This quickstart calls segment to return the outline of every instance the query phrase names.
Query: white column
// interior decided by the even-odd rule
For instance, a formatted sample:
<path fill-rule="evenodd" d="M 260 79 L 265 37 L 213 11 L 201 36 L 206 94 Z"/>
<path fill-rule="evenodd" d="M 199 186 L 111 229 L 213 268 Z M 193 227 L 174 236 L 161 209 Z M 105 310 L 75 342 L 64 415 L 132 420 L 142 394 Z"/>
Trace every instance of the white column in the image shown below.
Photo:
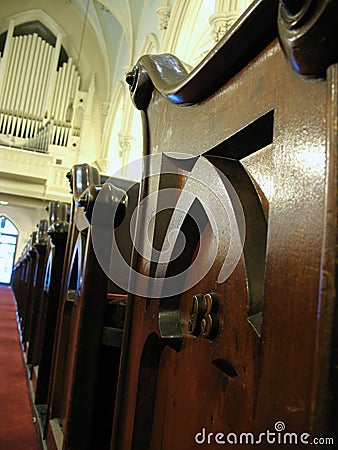
<path fill-rule="evenodd" d="M 57 67 L 61 49 L 62 35 L 58 34 L 55 47 L 53 51 L 53 54 L 49 72 L 49 75 L 47 89 L 47 93 L 44 105 L 44 113 L 48 113 L 46 119 L 48 119 L 51 113 L 52 105 L 54 97 L 56 94 L 55 89 L 55 85 L 57 74 Z"/>

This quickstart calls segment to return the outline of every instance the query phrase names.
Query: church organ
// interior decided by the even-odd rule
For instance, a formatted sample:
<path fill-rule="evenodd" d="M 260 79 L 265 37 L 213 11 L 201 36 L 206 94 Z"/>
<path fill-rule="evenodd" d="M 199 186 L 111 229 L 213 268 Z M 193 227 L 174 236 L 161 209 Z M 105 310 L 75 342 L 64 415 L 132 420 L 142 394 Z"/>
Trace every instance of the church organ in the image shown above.
<path fill-rule="evenodd" d="M 23 25 L 16 27 L 12 21 L 5 37 L 5 42 L 0 67 L 0 143 L 25 148 L 45 153 L 50 152 L 50 146 L 77 148 L 79 144 L 84 113 L 88 110 L 90 102 L 89 94 L 81 89 L 81 78 L 75 63 L 72 58 L 67 56 L 62 45 L 62 35 L 54 36 L 46 32 L 39 22 L 26 25 L 27 31 Z M 30 32 L 35 28 L 37 32 Z"/>
<path fill-rule="evenodd" d="M 334 448 L 337 440 L 337 307 L 336 303 L 338 55 L 335 37 L 338 13 L 337 3 L 327 0 L 305 2 L 256 0 L 205 59 L 188 74 L 180 60 L 170 54 L 142 56 L 127 77 L 133 104 L 142 113 L 144 140 L 143 179 L 131 192 L 127 180 L 102 180 L 96 170 L 87 165 L 74 166 L 70 174 L 73 202 L 60 295 L 44 437 L 48 449 L 160 450 L 210 448 L 233 444 L 241 448 L 300 445 L 320 437 L 330 439 L 324 448 Z M 13 280 L 24 334 L 29 316 L 23 286 L 32 283 L 30 256 L 20 262 Z M 119 285 L 111 238 L 114 228 L 126 251 L 130 271 L 126 289 Z M 107 249 L 105 265 L 95 252 L 95 220 L 99 204 L 108 205 L 107 216 L 115 209 L 117 223 L 98 215 Z M 138 204 L 135 234 L 127 232 Z M 127 195 L 114 195 L 116 188 Z"/>

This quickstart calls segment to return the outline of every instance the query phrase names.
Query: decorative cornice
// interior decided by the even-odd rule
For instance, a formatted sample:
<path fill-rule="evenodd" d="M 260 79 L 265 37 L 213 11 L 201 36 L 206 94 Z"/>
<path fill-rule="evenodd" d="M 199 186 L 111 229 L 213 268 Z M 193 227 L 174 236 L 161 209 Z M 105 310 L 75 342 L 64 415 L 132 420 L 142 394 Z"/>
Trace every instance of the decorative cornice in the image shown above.
<path fill-rule="evenodd" d="M 214 39 L 216 43 L 220 41 L 240 16 L 240 11 L 232 11 L 230 12 L 213 14 L 209 19 L 209 22 L 213 29 Z"/>
<path fill-rule="evenodd" d="M 118 132 L 118 137 L 119 145 L 121 149 L 120 153 L 119 151 L 119 155 L 121 158 L 124 153 L 129 153 L 131 149 L 132 140 L 133 138 L 131 134 L 129 133 L 124 132 L 120 132 L 119 134 Z"/>
<path fill-rule="evenodd" d="M 102 113 L 104 117 L 105 115 L 105 118 L 108 114 L 109 109 L 110 105 L 110 103 L 108 102 L 103 102 L 102 105 Z"/>
<path fill-rule="evenodd" d="M 170 17 L 171 13 L 171 7 L 169 6 L 163 6 L 156 9 L 156 12 L 158 20 L 158 26 L 160 30 L 167 30 Z"/>
<path fill-rule="evenodd" d="M 95 161 L 95 162 L 99 168 L 102 173 L 107 173 L 110 169 L 110 163 L 109 159 L 105 158 L 101 158 Z"/>

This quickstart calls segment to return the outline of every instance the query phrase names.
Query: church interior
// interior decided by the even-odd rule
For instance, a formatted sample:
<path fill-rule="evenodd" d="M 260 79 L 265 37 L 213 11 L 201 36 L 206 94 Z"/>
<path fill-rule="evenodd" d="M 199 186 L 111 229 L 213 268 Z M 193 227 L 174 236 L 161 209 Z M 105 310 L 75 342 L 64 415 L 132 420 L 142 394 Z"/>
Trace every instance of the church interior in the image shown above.
<path fill-rule="evenodd" d="M 338 54 L 337 43 L 338 5 L 335 0 L 47 0 L 3 0 L 0 11 L 0 372 L 2 380 L 0 391 L 0 449 L 5 450 L 189 450 L 235 445 L 240 448 L 312 446 L 335 450 L 338 440 L 338 308 L 336 303 L 338 194 Z"/>

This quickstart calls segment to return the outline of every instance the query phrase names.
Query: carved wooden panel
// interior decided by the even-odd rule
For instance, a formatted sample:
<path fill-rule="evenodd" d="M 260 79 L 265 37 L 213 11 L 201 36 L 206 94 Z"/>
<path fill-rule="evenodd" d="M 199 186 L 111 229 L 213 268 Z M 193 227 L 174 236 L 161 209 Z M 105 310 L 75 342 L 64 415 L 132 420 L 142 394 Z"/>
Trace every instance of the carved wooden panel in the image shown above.
<path fill-rule="evenodd" d="M 296 73 L 283 53 L 274 28 L 267 33 L 258 31 L 263 21 L 277 21 L 277 11 L 265 1 L 256 1 L 241 22 L 192 73 L 186 75 L 179 61 L 169 55 L 142 57 L 128 77 L 135 105 L 141 110 L 146 136 L 144 182 L 134 267 L 138 274 L 132 280 L 127 312 L 128 329 L 123 342 L 122 367 L 111 449 L 156 450 L 199 448 L 203 444 L 216 449 L 221 444 L 238 444 L 239 448 L 261 443 L 265 449 L 270 443 L 301 444 L 321 436 L 333 437 L 334 404 L 332 400 L 336 395 L 331 377 L 335 370 L 332 355 L 333 315 L 335 294 L 336 190 L 336 71 L 331 68 L 327 79 L 307 80 Z M 248 31 L 253 29 L 256 20 L 257 40 L 254 34 L 251 51 L 244 44 L 244 54 L 235 74 L 226 68 L 227 60 L 220 57 L 233 49 L 232 45 L 248 39 Z M 239 208 L 244 213 L 245 239 L 241 238 Z M 322 11 L 337 10 L 331 2 L 321 2 Z M 231 251 L 240 255 L 229 274 Z M 210 261 L 209 269 L 205 274 L 201 266 Z M 175 275 L 185 272 L 176 285 Z M 308 9 L 302 19 L 312 17 Z M 337 51 L 329 61 L 336 61 Z"/>
<path fill-rule="evenodd" d="M 50 448 L 56 445 L 75 450 L 80 449 L 108 449 L 110 445 L 121 344 L 124 325 L 124 315 L 126 300 L 126 291 L 108 280 L 108 275 L 101 266 L 97 250 L 93 244 L 93 220 L 96 204 L 104 205 L 104 217 L 109 216 L 111 210 L 116 207 L 118 219 L 109 227 L 98 231 L 99 236 L 108 252 L 109 262 L 113 264 L 114 256 L 109 245 L 109 239 L 114 234 L 125 256 L 130 264 L 131 242 L 129 235 L 130 219 L 138 199 L 138 184 L 124 180 L 111 178 L 103 185 L 84 175 L 81 167 L 73 169 L 73 193 L 74 197 L 72 229 L 68 244 L 69 252 L 67 264 L 64 274 L 64 284 L 60 300 L 58 337 L 55 348 L 55 358 L 47 434 L 47 444 Z M 118 194 L 126 196 L 128 207 L 116 200 Z M 61 442 L 57 445 L 58 435 Z"/>

